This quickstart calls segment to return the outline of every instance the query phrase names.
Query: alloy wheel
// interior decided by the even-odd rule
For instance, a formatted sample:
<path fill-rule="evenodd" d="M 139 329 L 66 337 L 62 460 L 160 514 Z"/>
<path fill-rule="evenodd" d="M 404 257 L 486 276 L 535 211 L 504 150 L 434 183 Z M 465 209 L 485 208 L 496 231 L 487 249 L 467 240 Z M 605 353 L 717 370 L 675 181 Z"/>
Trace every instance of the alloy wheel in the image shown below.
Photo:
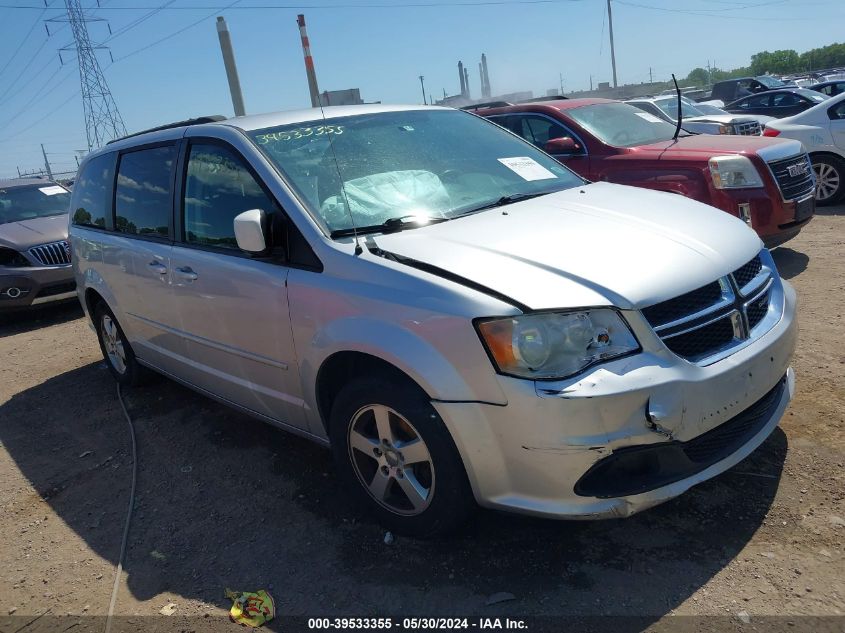
<path fill-rule="evenodd" d="M 122 339 L 116 324 L 110 315 L 106 314 L 102 316 L 101 327 L 101 332 L 106 355 L 113 368 L 121 375 L 125 373 L 127 368 L 125 351 Z"/>
<path fill-rule="evenodd" d="M 435 476 L 434 467 L 428 447 L 417 430 L 404 416 L 384 405 L 368 405 L 358 410 L 349 425 L 348 438 L 349 456 L 356 475 L 361 483 L 375 501 L 392 512 L 402 515 L 419 515 L 430 505 L 434 492 Z"/>
<path fill-rule="evenodd" d="M 826 201 L 833 197 L 839 189 L 841 180 L 841 175 L 832 165 L 821 162 L 813 165 L 817 181 L 817 193 L 816 197 L 817 201 L 822 202 Z"/>

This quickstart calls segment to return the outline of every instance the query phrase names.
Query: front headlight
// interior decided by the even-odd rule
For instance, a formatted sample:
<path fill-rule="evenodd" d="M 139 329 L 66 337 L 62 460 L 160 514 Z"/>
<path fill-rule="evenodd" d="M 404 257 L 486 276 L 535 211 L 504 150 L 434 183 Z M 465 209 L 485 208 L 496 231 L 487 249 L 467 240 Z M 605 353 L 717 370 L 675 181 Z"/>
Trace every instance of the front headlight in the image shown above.
<path fill-rule="evenodd" d="M 720 135 L 722 135 L 731 134 L 732 132 L 731 126 L 722 124 L 721 126 L 720 124 L 718 130 Z"/>
<path fill-rule="evenodd" d="M 476 322 L 480 336 L 497 368 L 501 373 L 522 378 L 537 379 L 561 379 L 575 374 L 594 364 L 637 351 L 640 345 L 620 315 L 610 308 L 581 311 L 539 313 Z"/>
<path fill-rule="evenodd" d="M 729 189 L 762 187 L 763 183 L 758 172 L 752 163 L 747 157 L 739 155 L 719 156 L 709 159 L 709 166 L 714 186 L 718 189 Z"/>

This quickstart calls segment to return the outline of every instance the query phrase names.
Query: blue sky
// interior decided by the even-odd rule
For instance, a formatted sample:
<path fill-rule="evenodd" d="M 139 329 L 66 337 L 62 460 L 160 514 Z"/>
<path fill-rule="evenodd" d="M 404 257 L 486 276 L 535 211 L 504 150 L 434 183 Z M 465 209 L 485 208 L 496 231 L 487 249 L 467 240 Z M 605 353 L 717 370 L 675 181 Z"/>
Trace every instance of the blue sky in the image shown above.
<path fill-rule="evenodd" d="M 223 11 L 234 0 L 170 0 L 169 6 L 124 32 L 120 31 L 168 0 L 102 0 L 100 9 L 93 0 L 82 0 L 90 16 L 107 20 L 88 24 L 92 42 L 108 40 L 108 24 L 116 35 L 107 42 L 115 61 L 103 50 L 98 58 L 129 132 L 202 114 L 233 114 L 215 27 L 215 15 L 223 15 L 229 23 L 248 114 L 308 106 L 309 102 L 296 18 L 297 12 L 305 13 L 321 91 L 359 87 L 364 100 L 391 103 L 421 103 L 419 75 L 425 75 L 426 91 L 437 97 L 458 92 L 457 60 L 469 65 L 472 95 L 480 94 L 477 64 L 483 51 L 487 54 L 493 94 L 532 89 L 537 96 L 558 85 L 562 73 L 565 91 L 588 88 L 589 82 L 610 81 L 611 73 L 604 0 L 300 0 L 244 0 Z M 844 0 L 612 0 L 619 84 L 648 81 L 650 66 L 656 80 L 685 74 L 709 61 L 724 69 L 746 65 L 754 52 L 790 48 L 801 51 L 843 40 Z M 0 178 L 43 166 L 40 144 L 44 144 L 56 171 L 74 167 L 73 151 L 86 147 L 78 71 L 74 60 L 60 66 L 58 49 L 73 43 L 67 24 L 51 23 L 48 38 L 42 21 L 63 15 L 63 0 L 50 0 L 46 11 L 11 8 L 38 4 L 38 0 L 0 0 L 0 70 L 0 122 Z M 297 6 L 302 8 L 248 9 L 258 5 Z M 61 54 L 66 60 L 74 58 L 73 51 Z M 185 28 L 179 35 L 156 42 Z"/>

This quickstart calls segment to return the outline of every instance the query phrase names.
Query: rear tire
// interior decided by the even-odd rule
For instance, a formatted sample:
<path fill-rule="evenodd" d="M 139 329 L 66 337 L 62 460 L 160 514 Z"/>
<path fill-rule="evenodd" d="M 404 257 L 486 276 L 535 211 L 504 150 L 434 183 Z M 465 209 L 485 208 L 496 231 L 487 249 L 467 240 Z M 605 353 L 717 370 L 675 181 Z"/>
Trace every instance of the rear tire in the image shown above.
<path fill-rule="evenodd" d="M 330 439 L 337 468 L 359 502 L 367 507 L 385 527 L 397 533 L 424 538 L 437 536 L 455 530 L 465 522 L 476 506 L 461 458 L 445 425 L 425 394 L 415 386 L 386 377 L 360 378 L 343 387 L 334 402 L 330 418 Z"/>
<path fill-rule="evenodd" d="M 134 353 L 113 313 L 102 300 L 96 307 L 94 313 L 94 322 L 99 344 L 107 366 L 116 381 L 122 386 L 136 386 L 145 381 L 150 372 L 138 363 Z"/>
<path fill-rule="evenodd" d="M 829 155 L 818 155 L 810 157 L 817 180 L 816 202 L 819 206 L 836 204 L 845 198 L 845 161 L 837 157 Z"/>

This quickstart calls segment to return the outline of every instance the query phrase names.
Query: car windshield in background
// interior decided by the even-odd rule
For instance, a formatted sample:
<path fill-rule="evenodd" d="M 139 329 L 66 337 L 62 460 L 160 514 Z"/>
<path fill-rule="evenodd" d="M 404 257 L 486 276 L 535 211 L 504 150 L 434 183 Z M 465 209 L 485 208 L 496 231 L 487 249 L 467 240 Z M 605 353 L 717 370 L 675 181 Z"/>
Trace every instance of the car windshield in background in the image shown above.
<path fill-rule="evenodd" d="M 648 113 L 628 104 L 611 102 L 596 104 L 568 109 L 566 113 L 603 142 L 616 147 L 629 147 L 654 143 L 670 140 L 674 137 L 676 127 L 652 114 Z"/>
<path fill-rule="evenodd" d="M 68 213 L 70 201 L 70 194 L 62 186 L 47 183 L 40 185 L 13 187 L 4 189 L 0 187 L 0 224 L 3 224 Z"/>
<path fill-rule="evenodd" d="M 829 96 L 809 89 L 798 89 L 796 93 L 816 103 L 820 103 L 829 99 Z"/>
<path fill-rule="evenodd" d="M 468 113 L 454 110 L 408 110 L 334 118 L 252 131 L 248 133 L 257 146 L 273 161 L 313 215 L 333 232 L 376 226 L 397 218 L 438 221 L 450 219 L 508 198 L 515 199 L 566 189 L 583 184 L 583 180 L 548 156 L 491 123 Z"/>
<path fill-rule="evenodd" d="M 673 119 L 677 119 L 677 114 L 678 110 L 677 103 L 677 98 L 672 98 L 655 101 L 655 104 L 666 114 Z M 703 116 L 705 113 L 685 100 L 681 99 L 683 118 Z"/>
<path fill-rule="evenodd" d="M 788 85 L 788 84 L 784 82 L 773 77 L 767 76 L 759 76 L 755 78 L 758 82 L 770 89 L 784 87 Z"/>

